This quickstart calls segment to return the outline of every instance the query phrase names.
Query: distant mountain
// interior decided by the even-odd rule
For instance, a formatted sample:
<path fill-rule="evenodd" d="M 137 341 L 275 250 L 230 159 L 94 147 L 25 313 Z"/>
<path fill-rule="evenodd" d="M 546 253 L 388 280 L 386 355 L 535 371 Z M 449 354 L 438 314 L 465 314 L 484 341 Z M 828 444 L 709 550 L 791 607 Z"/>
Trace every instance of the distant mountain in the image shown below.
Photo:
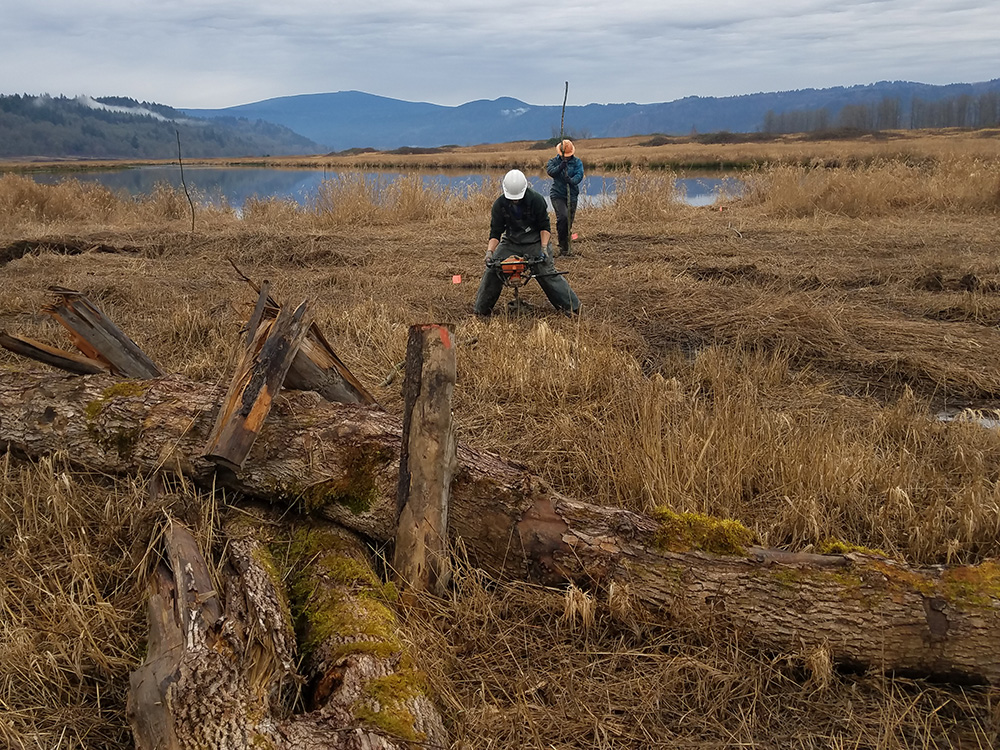
<path fill-rule="evenodd" d="M 278 123 L 228 116 L 202 120 L 165 106 L 122 97 L 64 97 L 13 95 L 0 97 L 0 157 L 69 157 L 111 159 L 172 159 L 177 157 L 179 133 L 183 157 L 194 158 L 285 155 L 321 152 L 324 148 Z"/>
<path fill-rule="evenodd" d="M 185 113 L 200 118 L 237 117 L 280 124 L 332 150 L 369 147 L 385 150 L 400 147 L 428 147 L 545 139 L 559 135 L 561 105 L 536 106 L 511 98 L 475 101 L 453 107 L 397 100 L 356 91 L 280 97 L 222 109 L 183 109 Z M 565 117 L 567 132 L 575 137 L 616 137 L 641 134 L 684 135 L 693 132 L 754 132 L 762 129 L 768 114 L 823 109 L 833 118 L 846 107 L 876 105 L 886 99 L 898 101 L 903 127 L 914 101 L 928 102 L 1000 91 L 1000 79 L 982 83 L 959 83 L 941 86 L 899 81 L 844 87 L 751 94 L 724 98 L 690 97 L 670 102 L 649 104 L 593 104 L 567 107 Z"/>
<path fill-rule="evenodd" d="M 560 105 L 536 106 L 511 98 L 472 101 L 456 107 L 405 101 L 354 91 L 275 98 L 223 109 L 178 109 L 123 97 L 85 97 L 0 95 L 0 157 L 66 157 L 120 159 L 176 159 L 178 132 L 184 157 L 199 158 L 313 154 L 357 148 L 385 149 L 506 142 L 521 140 L 543 141 L 559 135 Z M 567 107 L 565 119 L 568 137 L 608 137 L 654 134 L 793 132 L 839 128 L 855 131 L 913 127 L 994 127 L 1000 124 L 1000 78 L 986 82 L 937 86 L 907 82 L 881 82 L 869 85 L 753 94 L 725 98 L 691 97 L 664 103 L 593 104 Z"/>

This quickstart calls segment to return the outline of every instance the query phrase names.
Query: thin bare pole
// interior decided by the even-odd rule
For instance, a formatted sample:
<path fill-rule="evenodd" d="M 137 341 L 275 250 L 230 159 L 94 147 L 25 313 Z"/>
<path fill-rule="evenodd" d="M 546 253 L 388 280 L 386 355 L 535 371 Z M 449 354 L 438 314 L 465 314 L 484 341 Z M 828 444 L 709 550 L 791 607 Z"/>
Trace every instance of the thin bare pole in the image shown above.
<path fill-rule="evenodd" d="M 564 137 L 564 124 L 565 112 L 566 104 L 568 96 L 568 81 L 565 82 L 564 100 L 562 105 L 562 109 L 560 129 L 560 144 Z"/>
<path fill-rule="evenodd" d="M 178 160 L 180 171 L 180 176 L 183 188 L 191 209 L 191 230 L 193 233 L 195 226 L 195 208 L 191 197 L 185 182 L 181 153 L 181 144 L 179 130 L 175 129 L 176 138 L 177 140 Z"/>

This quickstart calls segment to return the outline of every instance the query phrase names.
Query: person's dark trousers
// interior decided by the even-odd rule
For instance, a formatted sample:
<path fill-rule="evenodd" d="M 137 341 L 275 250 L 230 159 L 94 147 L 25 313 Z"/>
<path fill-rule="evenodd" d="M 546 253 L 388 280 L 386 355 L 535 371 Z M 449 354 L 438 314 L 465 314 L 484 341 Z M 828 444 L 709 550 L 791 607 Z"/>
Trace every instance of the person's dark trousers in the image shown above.
<path fill-rule="evenodd" d="M 550 303 L 559 310 L 574 314 L 579 313 L 580 303 L 578 298 L 569 285 L 564 276 L 558 275 L 551 256 L 544 252 L 544 262 L 535 268 L 535 277 Z M 488 267 L 481 280 L 474 306 L 474 314 L 486 316 L 491 314 L 503 288 L 503 283 L 499 271 Z M 543 253 L 540 243 L 529 245 L 514 245 L 503 239 L 493 254 L 493 261 L 498 262 L 515 255 L 529 260 L 539 258 Z"/>
<path fill-rule="evenodd" d="M 551 202 L 556 215 L 556 232 L 558 240 L 559 250 L 559 254 L 569 254 L 570 250 L 569 235 L 575 216 L 577 200 L 570 201 L 566 198 L 550 197 Z"/>

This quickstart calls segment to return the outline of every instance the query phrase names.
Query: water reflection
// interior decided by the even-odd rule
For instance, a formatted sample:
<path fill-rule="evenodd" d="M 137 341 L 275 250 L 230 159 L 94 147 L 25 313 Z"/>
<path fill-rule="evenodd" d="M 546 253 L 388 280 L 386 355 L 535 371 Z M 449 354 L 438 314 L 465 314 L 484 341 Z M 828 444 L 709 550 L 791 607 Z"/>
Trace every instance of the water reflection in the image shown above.
<path fill-rule="evenodd" d="M 229 205 L 239 211 L 249 198 L 291 200 L 305 206 L 313 204 L 322 181 L 354 173 L 304 169 L 184 167 L 184 180 L 189 190 L 203 202 Z M 173 165 L 139 167 L 127 169 L 73 173 L 72 179 L 96 182 L 117 193 L 123 192 L 131 196 L 151 193 L 158 184 L 166 184 L 178 189 L 182 187 L 180 169 Z M 740 181 L 732 177 L 692 177 L 676 179 L 682 201 L 689 205 L 710 205 L 716 201 L 721 191 L 733 194 L 739 193 Z M 425 186 L 462 195 L 471 190 L 481 190 L 485 184 L 495 186 L 498 193 L 502 171 L 495 174 L 475 173 L 450 174 L 439 172 L 421 174 Z M 580 206 L 599 205 L 614 199 L 617 177 L 612 175 L 588 174 L 581 185 Z M 68 177 L 64 172 L 40 172 L 32 175 L 37 182 L 52 185 Z M 366 180 L 390 182 L 404 175 L 399 172 L 364 172 Z M 551 180 L 536 176 L 528 176 L 532 188 L 547 196 Z"/>

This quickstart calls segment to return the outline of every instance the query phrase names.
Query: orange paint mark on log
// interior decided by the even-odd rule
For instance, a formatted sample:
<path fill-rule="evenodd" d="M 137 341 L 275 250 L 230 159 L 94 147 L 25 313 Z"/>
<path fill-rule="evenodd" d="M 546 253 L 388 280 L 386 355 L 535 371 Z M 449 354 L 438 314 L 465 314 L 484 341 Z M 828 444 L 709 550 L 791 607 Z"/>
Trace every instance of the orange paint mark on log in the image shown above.
<path fill-rule="evenodd" d="M 428 331 L 432 329 L 438 329 L 439 335 L 442 343 L 445 348 L 451 348 L 452 344 L 451 343 L 449 331 L 445 326 L 437 324 L 424 324 L 420 326 L 420 330 Z"/>
<path fill-rule="evenodd" d="M 451 348 L 450 335 L 448 329 L 443 326 L 438 326 L 439 330 L 440 337 L 443 345 L 446 349 Z"/>
<path fill-rule="evenodd" d="M 272 405 L 272 397 L 268 389 L 265 386 L 261 391 L 257 399 L 250 410 L 245 420 L 245 424 L 247 429 L 254 434 L 258 433 Z"/>

